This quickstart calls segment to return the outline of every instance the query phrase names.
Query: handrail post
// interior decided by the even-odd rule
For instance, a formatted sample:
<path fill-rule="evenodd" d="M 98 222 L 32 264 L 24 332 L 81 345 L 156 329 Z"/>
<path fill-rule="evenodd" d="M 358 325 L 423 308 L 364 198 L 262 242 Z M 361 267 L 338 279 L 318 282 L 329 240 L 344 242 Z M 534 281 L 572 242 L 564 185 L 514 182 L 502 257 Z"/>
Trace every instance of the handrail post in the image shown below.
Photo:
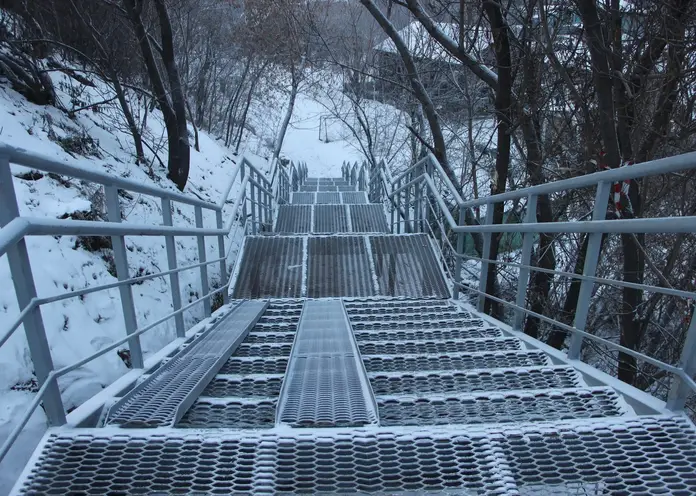
<path fill-rule="evenodd" d="M 489 263 L 490 262 L 482 261 L 481 265 L 479 281 L 479 294 L 477 310 L 483 313 L 485 305 Z M 481 258 L 486 259 L 490 256 L 490 251 L 492 240 L 492 232 L 483 232 L 483 252 Z M 486 210 L 485 225 L 493 225 L 494 207 L 492 203 L 486 203 Z"/>
<path fill-rule="evenodd" d="M 414 228 L 413 232 L 426 232 L 422 220 L 423 213 L 422 212 L 423 206 L 421 188 L 420 182 L 417 182 L 414 186 Z M 421 176 L 420 167 L 414 171 L 415 177 Z M 427 192 L 428 188 L 426 186 L 422 191 Z"/>
<path fill-rule="evenodd" d="M 528 232 L 523 233 L 523 242 L 517 291 L 516 304 L 518 307 L 525 308 L 526 296 L 530 273 L 531 256 L 534 242 L 534 233 Z M 525 223 L 535 223 L 537 220 L 537 204 L 538 196 L 533 194 L 528 196 L 525 218 Z M 516 309 L 513 327 L 514 330 L 521 330 L 524 323 L 525 314 L 522 310 Z"/>
<path fill-rule="evenodd" d="M 172 305 L 175 312 L 181 310 L 181 297 L 179 272 L 174 272 L 169 275 L 170 283 L 170 287 L 172 294 Z M 174 236 L 165 236 L 168 265 L 168 270 L 173 270 L 177 269 L 177 261 L 175 240 Z M 162 207 L 163 223 L 166 226 L 173 226 L 171 208 L 171 201 L 167 198 L 162 198 L 161 203 Z M 174 317 L 177 337 L 181 338 L 185 336 L 185 330 L 183 317 L 183 313 L 177 313 Z"/>
<path fill-rule="evenodd" d="M 461 286 L 462 257 L 465 250 L 465 238 L 466 234 L 460 231 L 457 235 L 454 282 L 455 282 L 453 290 L 453 299 L 458 299 L 460 294 Z M 459 211 L 458 226 L 465 226 L 465 207 L 459 207 Z"/>
<path fill-rule="evenodd" d="M 208 267 L 206 263 L 205 236 L 201 235 L 197 236 L 198 253 L 199 263 L 201 264 L 200 268 L 201 290 L 201 295 L 208 295 L 209 291 L 208 272 Z M 195 218 L 196 228 L 201 229 L 203 228 L 203 222 L 202 207 L 196 205 L 195 210 Z M 210 296 L 206 296 L 203 300 L 204 313 L 205 317 L 209 317 L 211 314 L 211 305 Z"/>
<path fill-rule="evenodd" d="M 254 176 L 252 168 L 249 171 L 250 179 L 249 183 L 250 189 L 250 202 L 252 226 L 252 234 L 257 234 L 257 227 L 258 229 L 257 221 L 256 208 L 258 204 L 258 189 L 256 188 Z"/>
<path fill-rule="evenodd" d="M 35 374 L 41 387 L 45 383 L 54 367 L 40 308 L 36 306 L 22 319 Z M 10 269 L 20 312 L 29 306 L 37 295 L 29 257 L 25 239 L 23 238 L 7 251 L 8 262 Z M 0 227 L 3 227 L 19 215 L 19 211 L 8 157 L 2 156 L 0 160 Z M 56 380 L 52 380 L 47 387 L 43 400 L 45 411 L 50 424 L 54 426 L 63 425 L 67 422 L 59 387 Z"/>
<path fill-rule="evenodd" d="M 137 321 L 131 285 L 123 285 L 119 287 L 125 326 L 127 334 L 133 334 L 137 329 Z M 114 255 L 114 262 L 116 269 L 118 281 L 129 280 L 129 271 L 124 236 L 111 236 Z M 121 210 L 117 187 L 112 185 L 104 186 L 107 206 L 107 213 L 109 222 L 117 223 L 121 223 Z M 129 345 L 131 363 L 133 368 L 143 368 L 144 366 L 141 345 L 139 335 L 128 341 Z"/>
<path fill-rule="evenodd" d="M 584 331 L 587 319 L 592 291 L 595 282 L 583 278 L 580 288 L 573 327 Z M 589 236 L 583 271 L 583 275 L 587 277 L 594 277 L 599 259 L 603 235 L 602 233 L 592 233 L 587 235 Z M 592 221 L 605 220 L 611 188 L 611 182 L 604 181 L 598 184 L 596 194 Z M 568 358 L 573 359 L 579 359 L 580 357 L 583 339 L 578 333 L 572 333 L 568 354 Z"/>
<path fill-rule="evenodd" d="M 681 353 L 679 366 L 688 376 L 693 377 L 696 372 L 696 310 L 692 312 L 690 324 L 688 328 L 685 341 Z M 667 408 L 674 411 L 683 410 L 688 396 L 692 392 L 688 384 L 684 382 L 679 376 L 673 378 L 673 381 L 668 395 Z"/>
<path fill-rule="evenodd" d="M 245 201 L 243 202 L 242 211 L 243 225 L 246 223 L 248 214 L 247 203 L 246 199 L 250 197 L 243 192 L 241 194 L 245 194 Z M 242 158 L 242 163 L 240 164 L 241 180 L 241 184 L 244 184 L 245 175 L 249 173 L 249 172 L 245 170 L 245 160 L 246 159 Z M 244 234 L 247 235 L 246 231 Z M 247 181 L 248 185 L 250 183 Z"/>
<path fill-rule="evenodd" d="M 227 286 L 228 278 L 226 260 L 225 236 L 221 234 L 218 237 L 218 257 L 221 259 L 219 264 L 220 270 L 220 281 L 221 287 Z M 223 218 L 221 210 L 216 210 L 216 225 L 218 229 L 223 230 Z M 222 291 L 223 297 L 223 303 L 227 304 L 229 300 L 228 290 Z"/>

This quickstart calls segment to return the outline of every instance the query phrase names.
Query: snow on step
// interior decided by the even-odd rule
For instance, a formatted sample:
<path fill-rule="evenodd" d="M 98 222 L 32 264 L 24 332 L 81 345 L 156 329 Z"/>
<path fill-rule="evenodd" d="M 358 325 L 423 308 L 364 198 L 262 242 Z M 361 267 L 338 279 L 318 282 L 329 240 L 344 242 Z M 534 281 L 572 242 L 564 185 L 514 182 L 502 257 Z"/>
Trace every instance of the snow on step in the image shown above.
<path fill-rule="evenodd" d="M 245 337 L 269 304 L 262 301 L 248 301 L 240 304 L 235 308 L 211 330 L 180 352 L 127 394 L 109 410 L 107 424 L 131 427 L 150 427 L 172 425 L 178 421 Z"/>
<path fill-rule="evenodd" d="M 415 430 L 399 428 L 308 430 L 296 431 L 180 431 L 164 436 L 141 430 L 125 430 L 117 435 L 100 429 L 50 430 L 39 446 L 38 455 L 15 488 L 16 494 L 109 494 L 234 493 L 257 494 L 288 493 L 421 493 L 432 490 L 443 493 L 507 495 L 524 494 L 578 494 L 577 488 L 588 487 L 612 494 L 696 494 L 693 468 L 696 464 L 696 429 L 684 416 L 660 416 L 571 421 L 549 420 L 539 424 L 454 425 Z"/>
<path fill-rule="evenodd" d="M 359 426 L 377 423 L 375 404 L 341 300 L 307 300 L 304 308 L 279 402 L 278 422 L 297 427 L 320 427 Z"/>

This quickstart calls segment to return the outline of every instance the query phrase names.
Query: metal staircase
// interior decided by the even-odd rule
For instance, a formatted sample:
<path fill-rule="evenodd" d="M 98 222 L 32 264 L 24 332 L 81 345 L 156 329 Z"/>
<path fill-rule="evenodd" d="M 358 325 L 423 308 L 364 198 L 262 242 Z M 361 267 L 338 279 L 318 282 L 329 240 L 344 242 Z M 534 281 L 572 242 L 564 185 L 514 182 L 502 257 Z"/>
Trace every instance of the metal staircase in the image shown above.
<path fill-rule="evenodd" d="M 272 230 L 264 228 L 246 237 L 230 286 L 231 302 L 214 315 L 214 320 L 146 372 L 138 383 L 121 391 L 94 417 L 84 416 L 81 423 L 50 429 L 15 488 L 16 494 L 300 494 L 319 493 L 440 494 L 695 494 L 696 490 L 696 428 L 683 414 L 666 409 L 663 403 L 479 313 L 451 296 L 459 278 L 451 279 L 432 227 L 442 221 L 431 208 L 429 219 L 415 211 L 435 193 L 414 193 L 405 205 L 397 202 L 404 190 L 382 192 L 368 183 L 354 169 L 344 169 L 344 178 L 303 178 L 276 211 Z M 389 211 L 401 227 L 387 221 Z"/>

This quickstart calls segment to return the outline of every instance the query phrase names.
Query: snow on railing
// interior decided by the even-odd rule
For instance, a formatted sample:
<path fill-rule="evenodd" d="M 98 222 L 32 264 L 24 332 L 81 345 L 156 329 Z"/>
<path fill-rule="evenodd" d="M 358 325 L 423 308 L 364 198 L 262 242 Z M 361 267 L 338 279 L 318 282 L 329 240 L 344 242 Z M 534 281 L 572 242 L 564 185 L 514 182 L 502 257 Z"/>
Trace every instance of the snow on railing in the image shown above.
<path fill-rule="evenodd" d="M 252 234 L 271 229 L 274 211 L 278 203 L 288 201 L 291 186 L 306 177 L 306 166 L 302 165 L 292 171 L 295 176 L 292 181 L 283 170 L 279 172 L 282 179 L 276 186 L 244 156 L 235 165 L 221 199 L 215 204 L 175 191 L 158 188 L 134 181 L 58 161 L 0 143 L 0 257 L 7 255 L 20 312 L 16 319 L 5 329 L 0 329 L 0 347 L 23 325 L 35 371 L 40 388 L 26 412 L 0 448 L 0 463 L 8 452 L 35 410 L 42 402 L 50 425 L 65 425 L 66 417 L 57 379 L 128 342 L 132 367 L 142 369 L 144 365 L 139 336 L 173 318 L 175 322 L 177 339 L 185 337 L 183 312 L 202 302 L 205 317 L 212 316 L 211 298 L 222 292 L 223 302 L 227 304 L 230 281 L 227 263 L 240 228 L 243 234 Z M 75 363 L 55 370 L 40 310 L 42 305 L 115 288 L 119 289 L 126 331 L 126 336 Z M 29 235 L 111 236 L 118 282 L 80 289 L 45 298 L 38 297 L 25 239 Z M 10 163 L 94 183 L 104 187 L 108 222 L 32 218 L 20 216 Z M 173 311 L 154 322 L 138 327 L 132 291 L 132 285 L 163 276 L 169 276 Z M 168 270 L 131 278 L 124 236 L 161 236 L 165 238 L 168 264 Z M 159 198 L 162 206 L 162 225 L 139 225 L 122 222 L 119 189 Z M 184 306 L 181 301 L 179 272 L 199 268 L 202 295 Z M 184 266 L 178 266 L 175 241 L 176 236 L 195 236 L 198 241 L 198 263 Z M 174 227 L 172 220 L 172 202 L 194 206 L 196 228 Z M 208 283 L 208 266 L 216 263 L 220 266 L 221 286 L 211 290 Z M 219 258 L 206 260 L 205 237 L 217 238 Z M 240 186 L 227 222 L 223 223 L 223 213 L 235 184 Z M 203 228 L 203 211 L 215 213 L 216 228 Z"/>
<path fill-rule="evenodd" d="M 672 376 L 666 407 L 675 410 L 683 410 L 688 395 L 696 391 L 696 319 L 691 311 L 679 363 L 675 366 L 585 331 L 594 286 L 598 284 L 632 288 L 696 301 L 696 293 L 667 287 L 596 277 L 602 235 L 610 233 L 689 233 L 696 234 L 696 216 L 605 219 L 613 184 L 636 179 L 696 169 L 696 152 L 634 165 L 553 182 L 472 200 L 464 201 L 434 156 L 430 154 L 393 179 L 383 161 L 369 171 L 367 164 L 357 165 L 344 164 L 343 175 L 354 184 L 363 173 L 369 175 L 370 202 L 384 202 L 391 213 L 391 226 L 394 233 L 424 232 L 429 234 L 439 246 L 444 267 L 452 279 L 455 299 L 463 292 L 477 295 L 478 310 L 482 312 L 487 298 L 515 311 L 513 330 L 522 330 L 525 316 L 536 318 L 568 333 L 571 338 L 567 357 L 580 360 L 584 340 L 588 340 L 647 363 Z M 531 270 L 580 280 L 580 295 L 575 309 L 573 325 L 569 325 L 526 308 L 526 300 Z M 589 238 L 583 273 L 579 274 L 537 267 L 531 263 L 533 247 L 541 233 L 585 233 Z M 592 221 L 558 221 L 537 223 L 536 208 L 538 197 L 583 188 L 596 188 Z M 519 270 L 515 303 L 486 293 L 488 269 L 491 263 Z M 521 263 L 488 258 L 494 233 L 522 235 Z M 522 223 L 493 224 L 494 204 L 526 199 L 526 215 Z M 463 260 L 479 262 L 478 288 L 462 281 Z M 482 236 L 481 258 L 468 254 L 465 249 L 466 235 Z M 467 225 L 466 214 L 473 209 L 478 209 L 486 218 L 482 224 Z"/>

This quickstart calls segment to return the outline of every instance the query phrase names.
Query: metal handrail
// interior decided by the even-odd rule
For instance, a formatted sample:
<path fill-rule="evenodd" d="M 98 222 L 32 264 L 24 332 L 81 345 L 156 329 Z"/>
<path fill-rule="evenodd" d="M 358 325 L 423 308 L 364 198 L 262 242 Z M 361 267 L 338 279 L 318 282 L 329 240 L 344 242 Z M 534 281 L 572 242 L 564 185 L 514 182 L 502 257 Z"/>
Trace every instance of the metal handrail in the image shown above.
<path fill-rule="evenodd" d="M 119 281 L 41 298 L 33 292 L 20 305 L 20 313 L 7 331 L 0 335 L 0 347 L 4 344 L 22 324 L 27 325 L 27 318 L 44 304 L 115 288 L 130 290 L 133 284 L 156 278 L 169 276 L 173 286 L 179 287 L 178 273 L 200 267 L 203 296 L 183 306 L 173 290 L 174 311 L 143 327 L 127 328 L 126 336 L 88 356 L 59 370 L 51 369 L 43 377 L 37 373 L 41 385 L 28 410 L 0 449 L 0 462 L 5 457 L 40 402 L 57 400 L 50 391 L 58 391 L 57 403 L 46 409 L 50 422 L 54 424 L 65 423 L 65 418 L 57 382 L 57 378 L 127 343 L 132 344 L 144 333 L 173 318 L 177 321 L 177 337 L 184 337 L 182 314 L 203 301 L 206 315 L 210 315 L 209 301 L 213 295 L 222 292 L 225 303 L 231 282 L 227 276 L 226 263 L 233 249 L 231 242 L 225 250 L 224 239 L 231 235 L 235 224 L 246 233 L 248 228 L 247 203 L 252 204 L 251 226 L 270 221 L 270 213 L 279 199 L 272 193 L 273 185 L 245 156 L 236 163 L 220 201 L 216 204 L 164 189 L 155 188 L 141 183 L 78 167 L 6 145 L 0 144 L 0 209 L 4 204 L 7 209 L 0 218 L 4 224 L 0 230 L 0 256 L 10 254 L 16 257 L 27 249 L 15 250 L 30 235 L 56 235 L 111 236 L 114 242 L 114 253 Z M 13 182 L 9 169 L 10 163 L 90 181 L 104 186 L 107 193 L 107 206 L 110 222 L 103 222 L 20 217 L 16 203 Z M 123 236 L 163 236 L 166 240 L 170 266 L 168 270 L 137 277 L 129 277 L 127 260 L 125 256 L 125 245 L 121 245 L 122 253 L 118 253 L 118 241 L 122 244 Z M 164 225 L 138 225 L 120 222 L 121 216 L 116 188 L 158 197 L 162 200 Z M 177 236 L 194 236 L 198 237 L 199 263 L 183 266 L 177 266 L 173 239 Z M 196 228 L 172 226 L 170 210 L 172 200 L 196 207 Z M 207 266 L 220 263 L 222 283 L 218 288 L 209 291 L 207 285 Z M 222 211 L 228 203 L 229 196 L 241 172 L 240 193 L 236 196 L 228 223 L 223 227 Z M 219 257 L 206 261 L 203 237 L 218 237 Z M 217 228 L 203 228 L 203 209 L 216 212 Z M 20 259 L 26 270 L 19 276 L 32 278 L 28 259 Z M 138 343 L 137 350 L 131 348 L 134 365 L 142 360 Z M 121 293 L 125 319 L 129 305 L 133 306 L 132 295 L 127 302 Z M 280 193 L 288 197 L 290 184 L 287 180 Z M 30 286 L 21 281 L 22 288 L 33 288 L 33 280 Z M 50 351 L 46 348 L 41 351 L 50 358 Z M 258 205 L 258 222 L 253 205 Z M 306 177 L 306 165 L 301 175 Z M 52 415 L 58 408 L 61 414 Z M 236 224 L 240 217 L 245 221 Z"/>

